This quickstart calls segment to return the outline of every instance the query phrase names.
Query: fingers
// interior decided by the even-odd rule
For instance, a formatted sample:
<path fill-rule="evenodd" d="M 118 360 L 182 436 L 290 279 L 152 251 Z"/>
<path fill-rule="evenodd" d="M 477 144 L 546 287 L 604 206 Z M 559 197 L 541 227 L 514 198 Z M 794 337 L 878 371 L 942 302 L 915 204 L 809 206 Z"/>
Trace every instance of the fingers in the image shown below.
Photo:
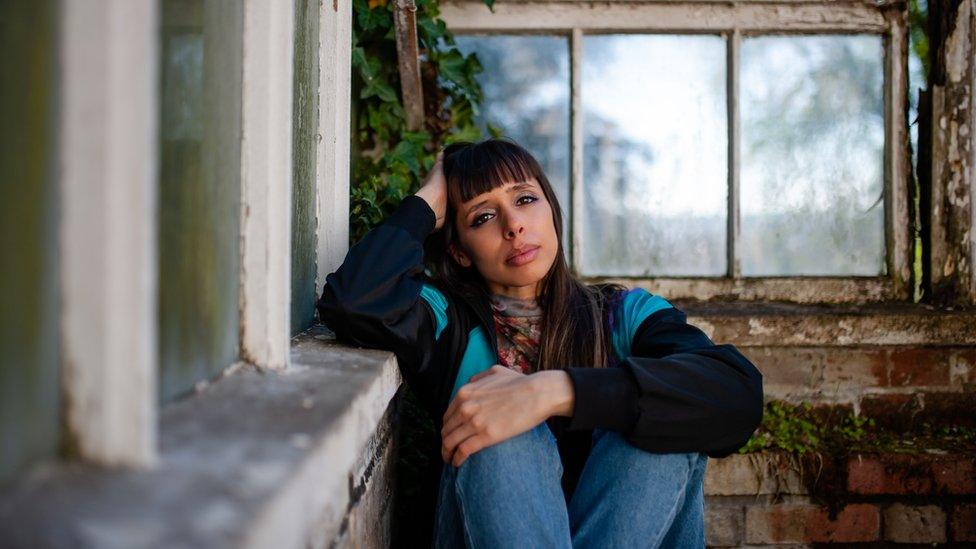
<path fill-rule="evenodd" d="M 470 437 L 479 434 L 480 429 L 470 422 L 466 422 L 461 424 L 447 434 L 447 436 L 443 437 L 441 450 L 443 462 L 450 462 L 453 455 L 458 445 Z"/>
<path fill-rule="evenodd" d="M 441 431 L 442 436 L 448 433 L 461 423 L 472 417 L 479 411 L 480 407 L 478 403 L 472 399 L 472 394 L 477 387 L 476 382 L 497 373 L 505 372 L 521 376 L 525 375 L 496 364 L 490 368 L 472 376 L 466 384 L 459 388 L 454 398 L 450 403 L 442 418 L 443 427 Z"/>
<path fill-rule="evenodd" d="M 444 418 L 443 427 L 441 431 L 442 439 L 459 426 L 474 417 L 480 407 L 477 403 L 456 398 L 449 409 Z"/>
<path fill-rule="evenodd" d="M 466 439 L 457 446 L 451 458 L 451 462 L 454 467 L 460 467 L 470 456 L 491 444 L 489 437 L 484 434 L 476 434 Z"/>

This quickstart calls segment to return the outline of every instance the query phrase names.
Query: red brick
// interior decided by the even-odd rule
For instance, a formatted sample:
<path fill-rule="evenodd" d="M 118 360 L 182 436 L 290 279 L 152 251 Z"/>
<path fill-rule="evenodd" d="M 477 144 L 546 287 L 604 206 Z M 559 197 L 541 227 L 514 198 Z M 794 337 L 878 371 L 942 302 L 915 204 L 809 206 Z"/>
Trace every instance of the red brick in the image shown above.
<path fill-rule="evenodd" d="M 728 507 L 713 505 L 705 505 L 705 532 L 706 544 L 710 547 L 739 547 L 742 542 L 743 518 L 743 508 L 739 506 Z"/>
<path fill-rule="evenodd" d="M 951 351 L 939 348 L 922 348 L 903 348 L 890 351 L 889 359 L 889 382 L 891 386 L 947 386 L 950 382 L 950 366 L 949 362 Z"/>
<path fill-rule="evenodd" d="M 824 352 L 821 348 L 771 347 L 757 347 L 742 350 L 763 374 L 763 384 L 780 385 L 785 387 L 802 388 L 818 388 L 822 383 Z"/>
<path fill-rule="evenodd" d="M 948 455 L 925 455 L 882 454 L 878 455 L 863 454 L 851 457 L 848 463 L 847 489 L 850 493 L 865 495 L 881 495 L 976 494 L 976 459 L 970 456 Z"/>
<path fill-rule="evenodd" d="M 879 350 L 853 349 L 837 349 L 825 354 L 823 377 L 823 386 L 829 390 L 838 390 L 846 388 L 880 387 L 887 386 L 887 352 Z"/>
<path fill-rule="evenodd" d="M 946 539 L 946 517 L 944 511 L 936 505 L 913 506 L 896 503 L 886 508 L 883 513 L 885 526 L 884 540 L 899 543 L 944 543 Z"/>
<path fill-rule="evenodd" d="M 973 391 L 976 387 L 971 386 L 976 379 L 976 347 L 967 347 L 955 351 L 950 359 L 950 383 L 953 387 L 961 389 L 965 391 Z"/>
<path fill-rule="evenodd" d="M 851 458 L 848 463 L 847 490 L 852 493 L 866 495 L 891 494 L 926 494 L 932 491 L 933 485 L 927 464 L 916 465 L 910 460 L 915 456 L 900 456 L 888 455 L 884 456 L 858 455 Z"/>
<path fill-rule="evenodd" d="M 924 422 L 933 425 L 954 425 L 976 427 L 976 393 L 954 392 L 916 392 L 911 394 L 874 394 L 866 395 L 861 398 L 861 414 L 874 419 L 877 426 L 903 432 L 919 428 Z"/>
<path fill-rule="evenodd" d="M 932 463 L 932 472 L 936 487 L 941 492 L 951 494 L 969 495 L 976 494 L 976 458 L 972 457 L 956 456 L 937 460 Z"/>
<path fill-rule="evenodd" d="M 923 408 L 920 396 L 916 394 L 872 394 L 861 397 L 860 407 L 862 415 L 873 419 L 878 427 L 900 430 L 910 428 L 916 417 Z"/>
<path fill-rule="evenodd" d="M 748 495 L 769 494 L 807 494 L 799 472 L 791 460 L 782 454 L 771 452 L 763 453 L 735 454 L 719 459 L 709 459 L 704 481 L 704 492 L 706 496 Z"/>
<path fill-rule="evenodd" d="M 750 544 L 839 542 L 846 543 L 876 541 L 880 532 L 880 514 L 877 506 L 869 504 L 853 504 L 845 506 L 834 521 L 830 520 L 826 509 L 818 506 L 789 504 L 748 507 L 746 517 L 746 542 Z"/>
<path fill-rule="evenodd" d="M 954 541 L 963 541 L 976 542 L 976 504 L 963 504 L 955 507 L 952 516 L 950 529 L 951 539 Z"/>

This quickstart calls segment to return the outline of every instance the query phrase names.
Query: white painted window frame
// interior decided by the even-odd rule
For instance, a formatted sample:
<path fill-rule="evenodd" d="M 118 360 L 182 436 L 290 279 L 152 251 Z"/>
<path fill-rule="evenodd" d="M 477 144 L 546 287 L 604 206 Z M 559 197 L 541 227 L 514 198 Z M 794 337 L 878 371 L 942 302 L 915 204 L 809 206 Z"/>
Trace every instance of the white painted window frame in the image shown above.
<path fill-rule="evenodd" d="M 320 69 L 318 101 L 319 111 L 318 141 L 316 155 L 317 272 L 316 291 L 321 292 L 327 275 L 339 267 L 348 249 L 349 231 L 350 179 L 351 70 L 352 0 L 325 0 L 320 4 L 319 65 Z"/>
<path fill-rule="evenodd" d="M 290 339 L 292 172 L 292 108 L 294 21 L 294 3 L 277 0 L 246 0 L 244 10 L 243 47 L 241 217 L 241 288 L 240 309 L 241 359 L 262 368 L 278 370 L 286 368 L 289 361 Z"/>
<path fill-rule="evenodd" d="M 729 166 L 727 273 L 724 277 L 590 277 L 588 282 L 613 281 L 644 288 L 675 298 L 707 298 L 720 296 L 747 299 L 782 300 L 805 303 L 822 302 L 911 301 L 912 295 L 913 240 L 910 228 L 908 180 L 911 168 L 906 118 L 908 45 L 906 16 L 895 4 L 848 1 L 801 2 L 793 0 L 766 2 L 665 1 L 657 2 L 620 1 L 600 4 L 575 0 L 548 2 L 496 1 L 493 14 L 481 1 L 467 0 L 441 3 L 441 17 L 454 34 L 542 34 L 568 36 L 570 44 L 571 160 L 570 208 L 567 221 L 572 235 L 571 263 L 579 273 L 579 251 L 582 245 L 581 227 L 574 213 L 581 211 L 583 176 L 581 77 L 583 37 L 588 34 L 631 33 L 686 33 L 721 34 L 727 41 L 727 79 Z M 739 48 L 742 36 L 761 34 L 880 34 L 884 43 L 884 82 L 885 136 L 884 175 L 886 276 L 828 276 L 742 277 L 736 243 L 739 239 L 739 141 L 738 76 Z"/>
<path fill-rule="evenodd" d="M 157 175 L 157 121 L 158 13 L 156 0 L 64 0 L 61 10 L 61 103 L 59 140 L 61 205 L 60 239 L 62 300 L 61 331 L 63 349 L 62 366 L 66 436 L 81 458 L 108 465 L 144 467 L 156 462 L 157 374 Z"/>
<path fill-rule="evenodd" d="M 159 0 L 64 0 L 61 19 L 62 95 L 59 136 L 61 207 L 60 242 L 63 309 L 61 332 L 63 343 L 62 387 L 65 396 L 67 439 L 80 458 L 104 465 L 150 467 L 158 461 L 158 280 L 158 72 Z M 281 369 L 288 365 L 289 351 L 292 107 L 293 3 L 273 0 L 246 0 L 243 31 L 240 358 L 262 368 Z"/>

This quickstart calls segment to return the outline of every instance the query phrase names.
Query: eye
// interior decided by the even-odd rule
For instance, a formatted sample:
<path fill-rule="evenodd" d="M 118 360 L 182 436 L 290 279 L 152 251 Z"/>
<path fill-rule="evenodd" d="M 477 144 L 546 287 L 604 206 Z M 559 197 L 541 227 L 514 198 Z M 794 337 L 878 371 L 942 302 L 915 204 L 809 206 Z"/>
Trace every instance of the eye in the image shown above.
<path fill-rule="evenodd" d="M 476 216 L 472 222 L 471 227 L 475 228 L 479 226 L 488 221 L 489 220 L 484 218 L 487 216 L 491 216 L 492 214 L 486 212 Z"/>
<path fill-rule="evenodd" d="M 529 204 L 538 200 L 535 196 L 526 194 L 520 197 L 517 201 L 517 203 L 523 199 L 527 199 L 526 198 L 530 199 Z"/>

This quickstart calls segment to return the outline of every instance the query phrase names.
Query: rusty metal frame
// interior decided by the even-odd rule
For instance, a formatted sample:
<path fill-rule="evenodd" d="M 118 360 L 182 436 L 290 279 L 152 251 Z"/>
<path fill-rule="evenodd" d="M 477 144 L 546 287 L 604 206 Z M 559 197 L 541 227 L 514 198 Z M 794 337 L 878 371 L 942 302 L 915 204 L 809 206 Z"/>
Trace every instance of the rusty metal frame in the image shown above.
<path fill-rule="evenodd" d="M 398 69 L 400 77 L 402 95 L 407 129 L 412 132 L 422 131 L 424 122 L 424 114 L 423 95 L 420 72 L 417 34 L 415 13 L 417 9 L 414 0 L 396 0 L 394 13 L 395 33 L 397 49 Z"/>
<path fill-rule="evenodd" d="M 805 303 L 911 301 L 913 294 L 913 241 L 908 206 L 911 171 L 907 119 L 908 38 L 905 6 L 896 2 L 778 0 L 725 2 L 706 0 L 683 2 L 675 0 L 619 0 L 605 3 L 571 0 L 540 2 L 496 1 L 493 13 L 479 0 L 452 1 L 441 4 L 441 16 L 455 34 L 543 34 L 569 37 L 571 76 L 571 205 L 567 221 L 572 236 L 571 263 L 578 273 L 582 234 L 576 213 L 581 206 L 582 173 L 581 64 L 583 35 L 592 34 L 627 33 L 691 33 L 718 34 L 726 38 L 728 76 L 727 80 L 729 163 L 727 254 L 728 272 L 722 277 L 583 277 L 588 282 L 614 281 L 651 290 L 673 298 L 777 300 Z M 739 230 L 739 169 L 738 56 L 741 37 L 759 34 L 873 34 L 882 36 L 884 47 L 884 106 L 885 118 L 884 183 L 886 274 L 879 276 L 819 276 L 741 277 L 737 245 Z"/>

